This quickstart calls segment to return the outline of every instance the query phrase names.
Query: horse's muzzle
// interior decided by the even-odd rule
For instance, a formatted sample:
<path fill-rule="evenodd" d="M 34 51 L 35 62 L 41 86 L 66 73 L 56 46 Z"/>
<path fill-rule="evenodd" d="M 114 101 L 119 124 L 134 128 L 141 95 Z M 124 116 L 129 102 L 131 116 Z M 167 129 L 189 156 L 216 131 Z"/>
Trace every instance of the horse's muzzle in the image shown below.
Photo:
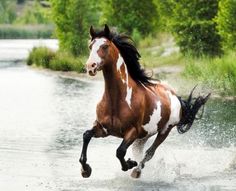
<path fill-rule="evenodd" d="M 96 63 L 88 63 L 86 64 L 87 66 L 87 73 L 91 76 L 95 76 L 97 74 L 97 70 L 98 64 Z"/>

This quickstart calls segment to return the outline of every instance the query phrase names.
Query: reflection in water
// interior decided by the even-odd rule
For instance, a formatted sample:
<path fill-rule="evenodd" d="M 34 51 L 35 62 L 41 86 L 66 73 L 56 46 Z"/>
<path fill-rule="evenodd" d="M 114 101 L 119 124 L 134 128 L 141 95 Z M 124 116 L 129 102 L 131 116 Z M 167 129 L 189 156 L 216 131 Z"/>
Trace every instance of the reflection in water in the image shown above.
<path fill-rule="evenodd" d="M 95 112 L 96 104 L 100 98 L 103 90 L 103 81 L 76 80 L 61 77 L 56 74 L 32 70 L 24 65 L 12 65 L 12 63 L 0 63 L 0 119 L 1 123 L 0 132 L 0 178 L 0 184 L 3 190 L 109 190 L 211 190 L 236 190 L 236 168 L 236 102 L 218 99 L 210 100 L 206 106 L 204 118 L 196 122 L 188 133 L 180 135 L 174 129 L 167 139 L 158 149 L 153 159 L 147 165 L 140 180 L 134 180 L 129 176 L 129 172 L 122 172 L 118 161 L 115 156 L 115 152 L 121 140 L 113 137 L 96 139 L 92 139 L 88 152 L 88 160 L 94 170 L 90 179 L 83 179 L 80 175 L 80 165 L 78 161 L 81 148 L 83 132 L 91 127 L 95 118 Z M 133 157 L 129 150 L 128 157 Z M 152 140 L 148 142 L 149 146 Z"/>

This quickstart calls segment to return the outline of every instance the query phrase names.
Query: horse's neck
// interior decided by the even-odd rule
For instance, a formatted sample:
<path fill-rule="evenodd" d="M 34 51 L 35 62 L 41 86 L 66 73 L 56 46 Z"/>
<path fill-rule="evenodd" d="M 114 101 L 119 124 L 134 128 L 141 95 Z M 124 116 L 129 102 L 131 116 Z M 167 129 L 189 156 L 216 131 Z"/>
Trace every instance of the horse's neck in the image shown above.
<path fill-rule="evenodd" d="M 117 63 L 113 63 L 109 64 L 109 66 L 104 68 L 103 71 L 104 78 L 105 82 L 105 88 L 104 97 L 105 95 L 107 99 L 111 101 L 111 105 L 116 106 L 118 106 L 115 104 L 119 104 L 120 101 L 126 97 L 127 93 L 127 86 L 130 88 L 132 80 L 129 75 L 124 62 L 122 64 L 122 70 L 120 69 L 119 71 L 119 66 L 117 67 Z"/>

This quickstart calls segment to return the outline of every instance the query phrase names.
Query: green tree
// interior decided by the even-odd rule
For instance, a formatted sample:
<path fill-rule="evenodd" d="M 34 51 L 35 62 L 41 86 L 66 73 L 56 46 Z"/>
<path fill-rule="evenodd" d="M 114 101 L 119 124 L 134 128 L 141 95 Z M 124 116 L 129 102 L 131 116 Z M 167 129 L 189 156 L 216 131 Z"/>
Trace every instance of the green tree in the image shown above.
<path fill-rule="evenodd" d="M 70 51 L 74 55 L 81 55 L 87 51 L 87 41 L 89 36 L 88 33 L 89 26 L 98 20 L 92 14 L 97 15 L 97 11 L 93 12 L 95 4 L 95 0 L 89 1 L 91 0 L 51 0 L 52 6 L 53 15 L 53 19 L 56 25 L 56 31 L 59 42 L 60 48 L 66 50 Z"/>
<path fill-rule="evenodd" d="M 14 22 L 14 23 L 19 24 L 50 24 L 52 23 L 51 16 L 51 10 L 47 8 L 43 8 L 38 1 L 34 1 L 32 5 L 33 6 L 27 7 L 27 5 L 23 12 Z"/>
<path fill-rule="evenodd" d="M 11 24 L 16 18 L 16 10 L 15 1 L 13 0 L 1 0 L 0 3 L 0 23 L 3 24 Z"/>
<path fill-rule="evenodd" d="M 174 9 L 173 10 L 173 17 L 171 21 L 171 29 L 176 38 L 176 41 L 180 48 L 183 53 L 190 53 L 195 56 L 207 55 L 212 56 L 221 54 L 220 37 L 217 32 L 216 27 L 216 23 L 214 20 L 218 10 L 218 0 L 172 0 Z"/>
<path fill-rule="evenodd" d="M 158 26 L 162 29 L 161 30 L 165 31 L 169 31 L 170 21 L 172 19 L 173 15 L 173 11 L 175 7 L 173 1 L 174 0 L 154 0 L 154 4 L 155 3 L 157 8 L 157 12 L 159 15 L 159 23 L 157 23 L 161 26 Z"/>
<path fill-rule="evenodd" d="M 236 48 L 236 0 L 220 0 L 219 5 L 219 10 L 216 19 L 218 32 L 222 39 L 222 44 L 224 49 L 227 49 Z"/>
<path fill-rule="evenodd" d="M 103 14 L 101 22 L 103 24 L 107 23 L 107 24 L 118 27 L 121 30 L 126 32 L 130 34 L 132 34 L 133 30 L 135 29 L 143 35 L 146 35 L 154 31 L 157 26 L 158 16 L 156 7 L 152 0 L 147 1 L 147 0 L 132 1 L 128 0 L 106 0 L 102 2 L 102 6 L 101 6 Z"/>

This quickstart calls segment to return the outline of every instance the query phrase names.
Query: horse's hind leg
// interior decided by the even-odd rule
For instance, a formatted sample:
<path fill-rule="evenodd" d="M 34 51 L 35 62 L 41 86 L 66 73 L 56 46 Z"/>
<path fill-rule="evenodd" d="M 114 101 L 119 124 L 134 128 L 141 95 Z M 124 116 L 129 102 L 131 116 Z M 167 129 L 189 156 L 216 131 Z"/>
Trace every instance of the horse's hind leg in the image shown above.
<path fill-rule="evenodd" d="M 91 174 L 92 170 L 90 166 L 86 163 L 87 161 L 87 151 L 88 145 L 92 137 L 103 137 L 107 136 L 107 134 L 105 130 L 97 123 L 95 122 L 94 126 L 91 130 L 87 130 L 83 135 L 83 143 L 81 155 L 79 160 L 82 166 L 81 171 L 81 173 L 84 178 L 88 178 Z"/>
<path fill-rule="evenodd" d="M 159 132 L 155 140 L 151 146 L 149 147 L 145 153 L 145 155 L 141 162 L 139 163 L 138 167 L 133 170 L 131 174 L 132 177 L 135 178 L 139 178 L 141 174 L 141 169 L 143 169 L 145 165 L 146 162 L 150 160 L 153 156 L 158 146 L 165 140 L 169 133 L 171 129 L 170 127 L 169 129 L 168 129 L 164 132 Z"/>
<path fill-rule="evenodd" d="M 126 171 L 134 167 L 135 166 L 137 166 L 137 162 L 133 161 L 129 159 L 126 162 L 125 158 L 126 152 L 128 148 L 134 141 L 137 137 L 137 132 L 135 128 L 131 128 L 125 135 L 123 140 L 119 147 L 118 148 L 116 152 L 116 155 L 117 157 L 120 161 L 122 168 L 123 171 Z"/>
<path fill-rule="evenodd" d="M 133 144 L 132 145 L 132 152 L 135 159 L 135 160 L 140 161 L 143 157 L 143 152 L 144 146 L 146 142 L 148 139 L 148 137 L 144 137 L 146 138 L 140 139 L 135 140 Z"/>

